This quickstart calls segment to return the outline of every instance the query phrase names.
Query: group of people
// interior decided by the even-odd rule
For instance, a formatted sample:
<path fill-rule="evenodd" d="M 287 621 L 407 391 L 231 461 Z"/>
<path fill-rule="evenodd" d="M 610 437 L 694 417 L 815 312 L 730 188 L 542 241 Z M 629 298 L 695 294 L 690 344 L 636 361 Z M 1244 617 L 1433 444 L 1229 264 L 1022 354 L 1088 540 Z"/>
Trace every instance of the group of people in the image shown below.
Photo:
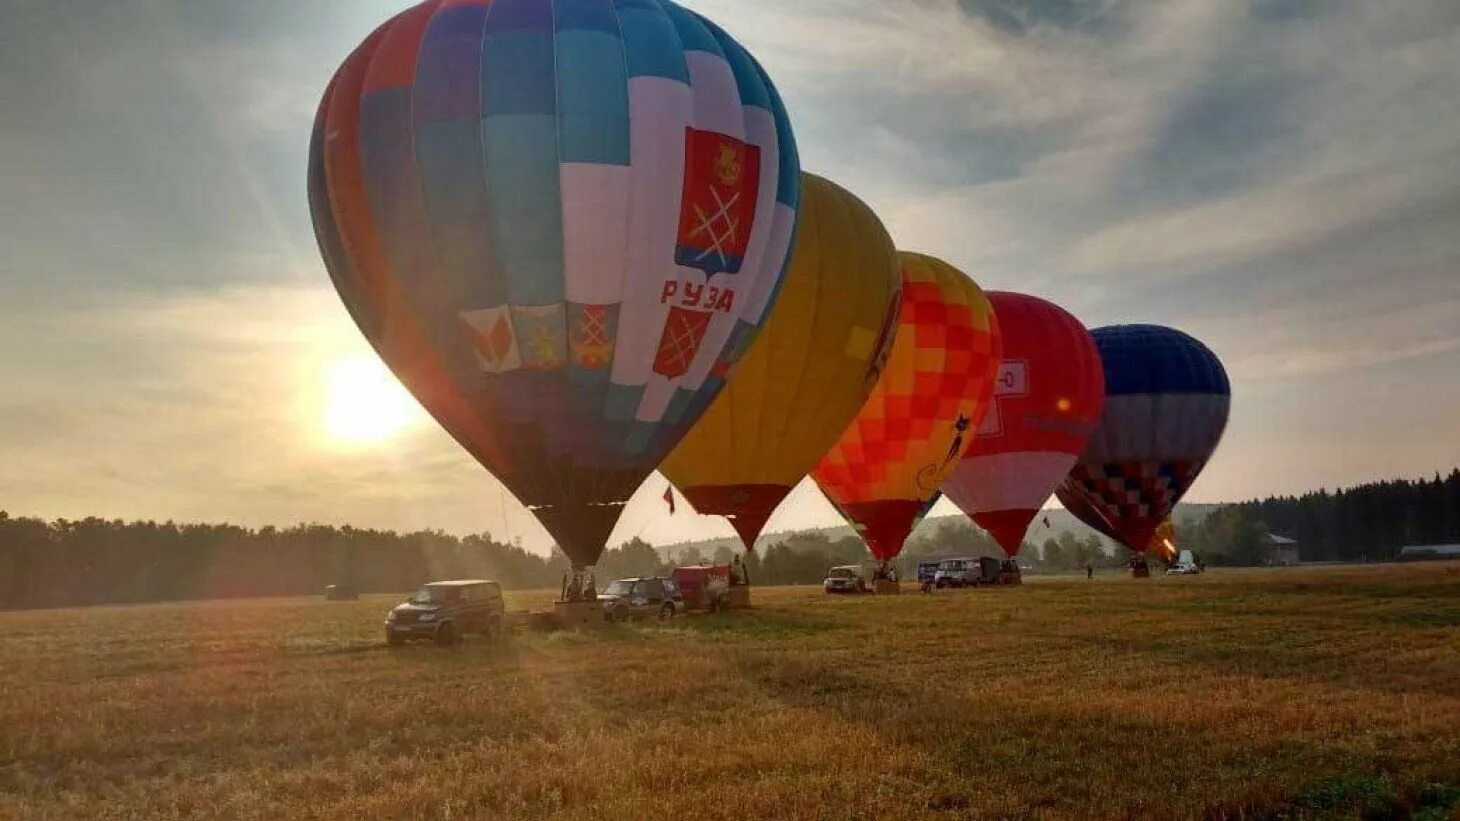
<path fill-rule="evenodd" d="M 565 602 L 596 602 L 598 597 L 595 577 L 590 573 L 575 570 L 564 575 L 561 592 L 561 600 Z"/>

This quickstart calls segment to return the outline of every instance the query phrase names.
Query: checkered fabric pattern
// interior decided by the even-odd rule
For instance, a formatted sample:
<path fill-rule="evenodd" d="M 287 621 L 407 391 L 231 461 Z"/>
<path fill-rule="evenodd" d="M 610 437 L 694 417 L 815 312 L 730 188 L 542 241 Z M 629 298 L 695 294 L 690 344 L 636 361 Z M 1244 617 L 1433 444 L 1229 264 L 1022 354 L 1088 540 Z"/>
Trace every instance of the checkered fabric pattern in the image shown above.
<path fill-rule="evenodd" d="M 913 254 L 901 254 L 904 278 L 900 316 L 891 354 L 879 380 L 859 414 L 812 474 L 825 493 L 845 512 L 863 511 L 853 522 L 867 525 L 865 504 L 899 502 L 898 519 L 906 515 L 906 527 L 885 529 L 905 532 L 924 503 L 936 492 L 963 454 L 988 403 L 1001 354 L 996 319 L 986 296 L 970 278 L 942 262 Z M 901 547 L 899 537 L 896 545 L 882 545 L 893 556 Z M 870 543 L 878 537 L 864 532 Z"/>
<path fill-rule="evenodd" d="M 1204 466 L 1196 462 L 1139 461 L 1135 462 L 1104 464 L 1077 464 L 1071 471 L 1067 485 L 1074 489 L 1117 530 L 1117 534 L 1129 545 L 1147 545 L 1155 531 L 1166 519 Z"/>

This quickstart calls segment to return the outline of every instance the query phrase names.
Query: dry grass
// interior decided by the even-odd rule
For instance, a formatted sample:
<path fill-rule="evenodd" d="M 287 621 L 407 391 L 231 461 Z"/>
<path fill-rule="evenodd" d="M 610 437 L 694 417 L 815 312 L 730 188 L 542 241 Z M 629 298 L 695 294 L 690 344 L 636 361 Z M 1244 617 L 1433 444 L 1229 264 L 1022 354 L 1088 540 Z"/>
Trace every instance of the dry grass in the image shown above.
<path fill-rule="evenodd" d="M 316 600 L 271 600 L 0 614 L 0 817 L 586 817 L 653 818 L 1026 816 L 1273 817 L 1369 812 L 1447 817 L 1460 787 L 1460 565 L 1218 573 L 1198 578 L 1044 580 L 1019 589 L 835 600 L 809 589 L 761 589 L 755 612 L 618 627 L 595 634 L 519 634 L 500 646 L 474 639 L 457 648 L 385 648 L 379 628 L 388 597 L 334 605 Z M 546 600 L 541 594 L 513 597 L 515 607 Z"/>

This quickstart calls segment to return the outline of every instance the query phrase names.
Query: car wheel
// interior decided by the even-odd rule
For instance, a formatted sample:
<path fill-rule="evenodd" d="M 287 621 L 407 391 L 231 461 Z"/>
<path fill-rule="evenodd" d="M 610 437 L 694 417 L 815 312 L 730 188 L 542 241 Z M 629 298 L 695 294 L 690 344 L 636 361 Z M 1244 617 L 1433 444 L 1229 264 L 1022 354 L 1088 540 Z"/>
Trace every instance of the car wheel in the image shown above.
<path fill-rule="evenodd" d="M 399 646 L 403 645 L 405 640 L 404 637 L 397 635 L 394 631 L 388 630 L 386 632 L 386 637 L 388 645 L 393 646 Z"/>
<path fill-rule="evenodd" d="M 437 629 L 435 635 L 435 643 L 439 646 L 449 646 L 455 644 L 457 640 L 457 635 L 456 630 L 452 623 L 447 622 L 440 625 Z"/>
<path fill-rule="evenodd" d="M 672 618 L 675 614 L 675 609 L 673 604 L 667 603 L 662 606 L 659 612 L 659 618 L 662 620 Z"/>

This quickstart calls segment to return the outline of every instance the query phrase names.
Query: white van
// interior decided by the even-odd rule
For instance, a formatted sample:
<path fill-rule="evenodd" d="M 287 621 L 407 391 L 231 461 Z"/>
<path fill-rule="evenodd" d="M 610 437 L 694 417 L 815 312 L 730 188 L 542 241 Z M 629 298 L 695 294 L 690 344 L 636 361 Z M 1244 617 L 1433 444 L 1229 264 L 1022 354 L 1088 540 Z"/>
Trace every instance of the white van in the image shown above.
<path fill-rule="evenodd" d="M 962 587 L 976 585 L 980 576 L 981 571 L 979 559 L 970 557 L 955 557 L 941 560 L 934 575 L 934 586 L 940 589 L 946 587 Z"/>

